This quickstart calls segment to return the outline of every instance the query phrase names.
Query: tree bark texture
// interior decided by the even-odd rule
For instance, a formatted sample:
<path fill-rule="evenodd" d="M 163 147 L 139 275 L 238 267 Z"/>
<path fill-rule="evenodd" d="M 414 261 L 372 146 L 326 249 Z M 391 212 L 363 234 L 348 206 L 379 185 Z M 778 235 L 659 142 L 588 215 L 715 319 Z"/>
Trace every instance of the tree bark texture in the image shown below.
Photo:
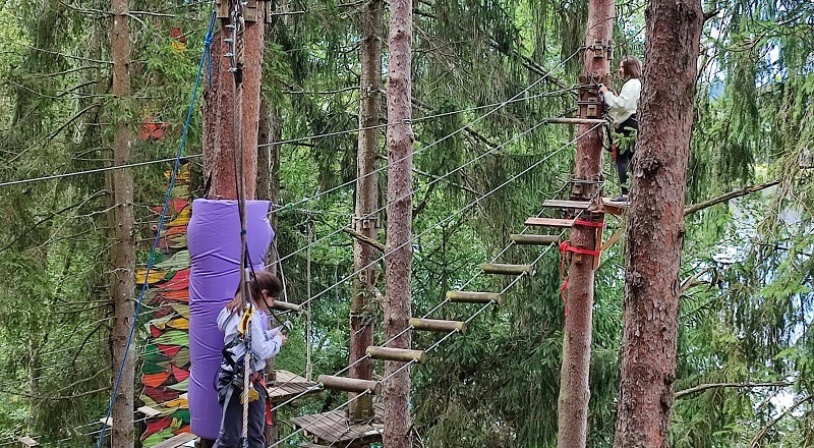
<path fill-rule="evenodd" d="M 589 377 L 592 335 L 592 315 L 594 292 L 594 256 L 574 253 L 571 257 L 568 273 L 566 295 L 566 309 L 558 411 L 558 448 L 585 448 L 587 441 L 588 406 L 590 398 Z M 590 181 L 598 181 L 601 176 L 601 160 L 602 154 L 601 129 L 591 130 L 595 125 L 583 124 L 578 127 L 578 135 L 582 136 L 577 142 L 575 178 Z M 612 37 L 614 13 L 614 0 L 589 0 L 586 47 L 597 43 L 608 44 Z M 586 50 L 584 54 L 582 79 L 598 82 L 608 82 L 610 62 L 606 57 L 595 57 L 594 51 Z M 574 226 L 570 233 L 570 246 L 591 250 L 596 248 L 598 228 L 585 226 Z M 595 183 L 575 184 L 572 200 L 591 200 L 597 193 Z M 583 91 L 581 95 L 584 101 L 591 94 L 598 100 L 594 93 Z M 587 215 L 580 216 L 581 220 L 591 220 L 593 216 Z"/>
<path fill-rule="evenodd" d="M 372 214 L 378 209 L 379 198 L 378 189 L 377 159 L 381 132 L 377 126 L 380 112 L 380 94 L 382 74 L 382 54 L 383 6 L 381 0 L 369 0 L 362 21 L 361 63 L 359 133 L 358 139 L 356 197 L 354 224 L 355 231 L 373 241 L 377 240 L 379 217 Z M 370 380 L 373 373 L 373 363 L 365 354 L 366 348 L 373 344 L 375 309 L 374 293 L 377 275 L 374 248 L 354 238 L 354 272 L 360 272 L 354 280 L 354 293 L 351 304 L 350 315 L 351 335 L 349 357 L 351 378 Z M 348 414 L 356 421 L 372 417 L 372 402 L 369 395 L 351 402 Z"/>
<path fill-rule="evenodd" d="M 129 170 L 114 170 L 111 175 L 114 206 L 110 213 L 114 239 L 112 253 L 113 275 L 111 288 L 114 314 L 113 331 L 111 339 L 113 356 L 113 373 L 114 385 L 120 371 L 119 388 L 114 397 L 111 435 L 113 448 L 132 448 L 134 443 L 133 411 L 134 407 L 135 362 L 134 345 L 127 343 L 131 327 L 134 323 L 135 255 L 133 200 L 133 181 Z M 113 73 L 112 92 L 120 107 L 130 100 L 130 34 L 128 12 L 128 0 L 112 0 L 111 7 L 113 18 L 111 37 L 113 61 Z M 131 134 L 127 120 L 128 115 L 117 110 L 114 117 L 113 165 L 124 165 L 130 162 Z"/>
<path fill-rule="evenodd" d="M 212 61 L 211 70 L 204 79 L 204 180 L 206 197 L 213 199 L 237 199 L 236 148 L 238 144 L 235 134 L 235 122 L 240 123 L 242 142 L 242 159 L 245 199 L 255 199 L 259 112 L 264 40 L 264 20 L 265 8 L 257 7 L 257 22 L 246 22 L 245 28 L 238 40 L 242 42 L 239 61 L 242 65 L 243 78 L 237 99 L 234 84 L 234 77 L 230 70 L 230 59 L 222 56 L 230 51 L 230 46 L 223 41 L 230 36 L 223 27 L 215 34 L 211 48 Z"/>
<path fill-rule="evenodd" d="M 687 167 L 693 117 L 693 105 L 703 14 L 699 0 L 651 0 L 646 10 L 646 46 L 642 97 L 639 109 L 639 134 L 632 178 L 631 202 L 627 214 L 626 269 L 620 390 L 614 447 L 667 447 L 672 406 L 674 401 L 673 388 L 675 377 L 679 304 L 679 270 L 684 231 L 683 225 Z"/>
<path fill-rule="evenodd" d="M 389 340 L 406 329 L 411 313 L 411 279 L 412 247 L 410 243 L 412 211 L 412 156 L 414 139 L 411 124 L 411 55 L 412 33 L 412 0 L 391 0 L 390 5 L 389 47 L 390 51 L 388 71 L 387 102 L 388 123 L 387 134 L 388 159 L 387 224 L 387 255 L 385 259 L 387 294 L 384 311 L 386 336 Z M 385 425 L 383 441 L 388 448 L 411 448 L 409 402 L 410 379 L 408 367 L 395 374 L 404 364 L 388 360 L 385 364 L 385 374 L 389 379 L 385 385 L 384 398 L 385 408 L 384 417 Z M 390 343 L 390 347 L 411 348 L 411 331 L 406 331 Z"/>

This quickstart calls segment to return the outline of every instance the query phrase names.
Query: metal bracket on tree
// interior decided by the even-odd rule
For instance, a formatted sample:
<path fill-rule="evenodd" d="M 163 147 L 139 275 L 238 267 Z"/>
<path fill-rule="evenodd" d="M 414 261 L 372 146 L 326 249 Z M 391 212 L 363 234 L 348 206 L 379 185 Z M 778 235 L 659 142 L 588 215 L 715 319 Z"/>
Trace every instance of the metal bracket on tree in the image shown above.
<path fill-rule="evenodd" d="M 379 228 L 379 221 L 380 221 L 378 217 L 364 216 L 355 216 L 352 218 L 353 222 L 353 227 L 357 232 L 363 230 L 371 229 L 375 229 Z"/>

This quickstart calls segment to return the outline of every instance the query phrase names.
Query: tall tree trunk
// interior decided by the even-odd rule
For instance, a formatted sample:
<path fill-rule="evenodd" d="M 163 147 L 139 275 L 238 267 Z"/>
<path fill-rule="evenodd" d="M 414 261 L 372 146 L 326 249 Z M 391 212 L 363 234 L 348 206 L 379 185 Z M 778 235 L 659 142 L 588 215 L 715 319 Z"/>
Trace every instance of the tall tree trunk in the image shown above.
<path fill-rule="evenodd" d="M 387 132 L 388 161 L 387 222 L 387 238 L 385 263 L 387 291 L 384 314 L 386 335 L 389 340 L 404 331 L 402 335 L 395 338 L 390 347 L 409 348 L 411 344 L 411 332 L 406 330 L 411 312 L 411 281 L 412 247 L 410 243 L 412 211 L 412 156 L 414 139 L 411 126 L 411 55 L 412 33 L 412 0 L 392 0 L 390 4 L 389 57 L 387 96 L 388 127 Z M 410 379 L 409 368 L 394 373 L 402 367 L 402 363 L 387 361 L 385 365 L 386 376 L 390 378 L 384 386 L 385 414 L 384 445 L 390 448 L 411 448 L 409 402 Z"/>
<path fill-rule="evenodd" d="M 590 398 L 589 379 L 592 335 L 592 314 L 594 294 L 594 256 L 574 253 L 571 259 L 568 274 L 566 296 L 566 309 L 558 413 L 558 448 L 585 448 L 587 441 L 587 429 L 588 407 Z M 590 181 L 600 180 L 602 147 L 600 132 L 589 132 L 593 125 L 580 125 L 578 135 L 584 135 L 577 143 L 575 178 Z M 586 47 L 597 43 L 609 44 L 612 37 L 614 10 L 614 0 L 589 0 L 586 36 Z M 609 61 L 605 52 L 592 50 L 585 50 L 581 83 L 586 84 L 592 81 L 607 82 L 609 75 Z M 597 238 L 597 227 L 575 226 L 571 231 L 569 244 L 577 248 L 595 250 Z M 588 201 L 598 193 L 594 184 L 582 183 L 576 185 L 571 199 Z M 581 90 L 581 99 L 599 101 L 597 91 Z M 587 119 L 587 109 L 583 108 L 580 115 Z M 582 220 L 593 220 L 594 216 L 581 216 Z"/>
<path fill-rule="evenodd" d="M 204 126 L 204 176 L 205 196 L 214 199 L 238 199 L 235 158 L 239 152 L 242 158 L 245 199 L 255 199 L 259 113 L 264 41 L 265 8 L 259 5 L 257 9 L 257 22 L 246 22 L 244 31 L 237 39 L 243 43 L 239 61 L 242 65 L 242 82 L 237 91 L 239 97 L 235 97 L 234 80 L 229 59 L 221 56 L 229 51 L 229 45 L 223 41 L 230 35 L 224 34 L 224 27 L 215 35 L 211 49 L 213 60 L 207 79 L 211 78 L 211 86 L 205 82 L 203 114 Z M 235 137 L 235 122 L 239 122 L 241 130 L 241 139 Z M 242 138 L 242 150 L 236 152 L 237 146 Z"/>
<path fill-rule="evenodd" d="M 672 406 L 676 363 L 679 298 L 679 270 L 683 236 L 686 175 L 693 118 L 693 104 L 703 15 L 699 0 L 651 0 L 646 10 L 646 42 L 643 90 L 640 112 L 640 130 L 632 179 L 631 203 L 627 213 L 626 272 L 620 390 L 614 447 L 667 447 Z"/>
<path fill-rule="evenodd" d="M 376 172 L 380 132 L 377 126 L 380 112 L 380 95 L 382 72 L 382 42 L 381 37 L 383 17 L 382 0 L 368 0 L 366 13 L 362 18 L 360 101 L 356 194 L 354 227 L 357 232 L 373 240 L 377 240 L 378 216 L 371 216 L 378 206 L 378 176 Z M 354 295 L 351 303 L 350 316 L 351 339 L 349 357 L 351 378 L 372 380 L 373 362 L 364 356 L 366 348 L 373 344 L 374 315 L 373 300 L 377 271 L 374 262 L 373 246 L 358 240 L 354 240 L 354 272 L 360 272 L 354 282 Z M 353 421 L 360 421 L 372 417 L 372 400 L 369 394 L 351 403 L 349 415 Z"/>
<path fill-rule="evenodd" d="M 132 448 L 134 443 L 133 415 L 134 409 L 134 384 L 135 378 L 133 344 L 127 344 L 130 328 L 134 325 L 135 253 L 133 202 L 133 181 L 129 170 L 114 170 L 111 175 L 114 206 L 110 212 L 112 232 L 115 239 L 112 250 L 113 275 L 112 290 L 114 318 L 112 339 L 114 381 L 120 371 L 119 385 L 112 411 L 112 447 L 117 448 Z M 112 39 L 113 69 L 113 92 L 115 101 L 121 106 L 130 101 L 130 36 L 128 12 L 128 0 L 112 0 L 111 7 L 113 14 Z M 126 165 L 130 160 L 131 134 L 127 120 L 128 115 L 117 109 L 113 110 L 115 126 L 113 146 L 113 165 Z"/>

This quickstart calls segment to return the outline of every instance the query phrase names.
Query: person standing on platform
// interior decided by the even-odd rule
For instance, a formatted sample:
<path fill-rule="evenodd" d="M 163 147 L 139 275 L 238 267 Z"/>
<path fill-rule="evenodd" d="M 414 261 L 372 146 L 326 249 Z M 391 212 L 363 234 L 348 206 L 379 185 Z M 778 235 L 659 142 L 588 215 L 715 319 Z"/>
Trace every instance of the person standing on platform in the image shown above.
<path fill-rule="evenodd" d="M 265 448 L 264 428 L 269 422 L 271 414 L 263 375 L 267 360 L 277 355 L 287 339 L 282 327 L 265 330 L 264 324 L 275 300 L 281 295 L 282 283 L 275 275 L 266 271 L 260 271 L 251 275 L 248 289 L 250 297 L 250 314 L 246 315 L 247 303 L 240 290 L 218 315 L 218 328 L 224 331 L 224 341 L 225 345 L 216 384 L 222 415 L 219 437 L 212 448 L 239 448 L 243 431 L 243 405 L 242 398 L 244 394 L 245 356 L 247 352 L 247 343 L 251 353 L 249 377 L 250 388 L 247 394 L 249 401 L 247 444 L 251 448 Z"/>
<path fill-rule="evenodd" d="M 634 56 L 624 56 L 619 63 L 619 75 L 624 83 L 618 95 L 603 85 L 600 85 L 599 92 L 604 97 L 604 101 L 608 108 L 608 114 L 612 122 L 612 132 L 618 144 L 612 142 L 621 188 L 621 194 L 613 199 L 614 202 L 628 202 L 628 188 L 627 184 L 629 167 L 635 151 L 635 140 L 638 130 L 637 109 L 642 87 L 641 81 L 642 71 L 641 61 Z"/>

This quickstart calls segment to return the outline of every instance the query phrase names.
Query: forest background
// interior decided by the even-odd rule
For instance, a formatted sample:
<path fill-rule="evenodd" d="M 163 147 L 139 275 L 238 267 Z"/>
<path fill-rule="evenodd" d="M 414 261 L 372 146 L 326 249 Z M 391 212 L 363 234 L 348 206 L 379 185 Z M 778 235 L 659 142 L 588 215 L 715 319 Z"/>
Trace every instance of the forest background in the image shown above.
<path fill-rule="evenodd" d="M 112 100 L 109 3 L 99 0 L 4 0 L 0 5 L 0 203 L 7 223 L 0 228 L 0 446 L 16 444 L 18 435 L 33 434 L 45 446 L 88 446 L 107 408 L 115 368 L 111 367 L 110 227 L 107 171 L 21 183 L 25 180 L 110 166 L 115 118 L 128 117 L 135 137 L 145 122 L 168 123 L 160 138 L 132 139 L 133 163 L 172 159 L 178 145 L 210 13 L 209 1 L 131 1 L 132 97 L 124 103 Z M 794 447 L 814 445 L 812 306 L 814 169 L 814 4 L 806 0 L 727 0 L 704 3 L 705 11 L 721 11 L 706 23 L 702 39 L 687 204 L 699 203 L 749 185 L 777 183 L 760 192 L 688 214 L 683 257 L 679 357 L 671 444 L 676 447 Z M 438 304 L 446 290 L 464 283 L 500 251 L 545 198 L 563 197 L 573 170 L 573 150 L 558 151 L 576 136 L 570 128 L 540 125 L 542 118 L 574 114 L 573 90 L 579 70 L 587 10 L 586 1 L 420 0 L 414 4 L 413 107 L 415 136 L 413 314 L 421 316 Z M 352 216 L 358 126 L 360 25 L 366 2 L 276 0 L 266 48 L 263 91 L 279 164 L 279 208 L 273 216 L 281 255 L 291 254 L 315 239 L 321 242 L 284 260 L 289 299 L 297 302 L 339 283 L 312 303 L 314 373 L 334 373 L 347 365 L 350 282 L 339 282 L 352 272 L 352 238 L 342 231 Z M 559 253 L 552 251 L 538 263 L 535 275 L 515 286 L 495 313 L 482 314 L 470 324 L 470 333 L 446 342 L 424 367 L 414 369 L 412 400 L 416 438 L 429 447 L 555 446 L 563 317 Z M 597 273 L 588 443 L 592 447 L 612 446 L 619 366 L 624 258 L 619 243 L 607 252 Z M 140 264 L 146 262 L 156 217 L 152 208 L 163 199 L 169 161 L 133 167 Z M 644 0 L 617 2 L 616 55 L 644 55 Z M 276 363 L 297 374 L 305 370 L 305 319 L 299 318 L 289 345 Z M 201 195 L 201 118 L 196 107 L 185 152 L 193 172 L 192 195 Z M 286 412 L 280 418 L 332 408 L 346 400 L 341 394 L 327 394 Z M 539 252 L 513 248 L 502 260 L 523 263 Z M 615 192 L 615 169 L 605 162 L 606 191 Z M 443 307 L 438 318 L 459 318 L 472 313 Z M 500 281 L 477 278 L 476 287 L 500 287 Z M 415 335 L 418 346 L 431 345 L 435 336 Z"/>

